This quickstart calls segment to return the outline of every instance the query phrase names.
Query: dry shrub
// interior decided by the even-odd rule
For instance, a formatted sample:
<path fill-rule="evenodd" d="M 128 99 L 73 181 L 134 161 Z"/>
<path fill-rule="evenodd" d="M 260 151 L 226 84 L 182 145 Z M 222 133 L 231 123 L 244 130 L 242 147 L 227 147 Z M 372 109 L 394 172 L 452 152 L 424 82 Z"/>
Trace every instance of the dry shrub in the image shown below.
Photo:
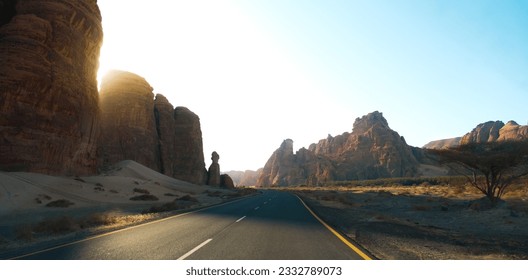
<path fill-rule="evenodd" d="M 26 241 L 30 241 L 34 240 L 33 231 L 32 227 L 31 226 L 26 224 L 27 225 L 21 225 L 17 227 L 16 227 L 14 232 L 15 234 L 15 238 L 18 240 Z"/>
<path fill-rule="evenodd" d="M 178 195 L 171 193 L 165 193 L 164 196 L 177 197 L 178 197 Z"/>
<path fill-rule="evenodd" d="M 85 228 L 99 226 L 115 224 L 118 220 L 118 217 L 110 213 L 95 213 L 93 214 L 88 216 L 80 221 L 80 226 L 81 228 Z"/>
<path fill-rule="evenodd" d="M 74 203 L 68 200 L 64 199 L 57 199 L 59 200 L 52 201 L 46 204 L 46 207 L 51 207 L 66 208 L 72 205 L 74 205 Z"/>
<path fill-rule="evenodd" d="M 153 206 L 146 210 L 142 212 L 143 214 L 150 213 L 168 212 L 169 211 L 184 209 L 188 208 L 193 204 L 195 203 L 187 201 L 183 201 L 176 199 L 174 201 L 167 203 L 164 204 L 160 206 Z"/>
<path fill-rule="evenodd" d="M 130 200 L 135 201 L 155 201 L 159 200 L 158 197 L 155 196 L 150 194 L 144 194 L 136 196 L 130 198 Z"/>
<path fill-rule="evenodd" d="M 147 194 L 147 195 L 151 193 L 148 190 L 139 188 L 134 188 L 133 191 L 134 192 L 136 193 Z"/>
<path fill-rule="evenodd" d="M 220 197 L 224 194 L 222 192 L 218 191 L 214 191 L 212 192 L 208 190 L 207 189 L 204 193 L 208 195 L 206 196 L 215 197 Z"/>
<path fill-rule="evenodd" d="M 85 179 L 84 181 L 83 179 L 79 177 L 75 177 L 74 180 L 84 183 L 85 183 Z"/>
<path fill-rule="evenodd" d="M 49 200 L 53 199 L 49 196 L 45 194 L 40 194 L 35 198 L 35 202 L 39 204 L 42 204 L 44 200 Z"/>
<path fill-rule="evenodd" d="M 74 231 L 78 228 L 78 224 L 70 217 L 62 216 L 64 217 L 46 219 L 37 224 L 33 230 L 37 233 L 48 233 L 57 234 L 69 232 Z"/>
<path fill-rule="evenodd" d="M 177 199 L 177 200 L 186 201 L 194 202 L 198 202 L 198 200 L 196 198 L 189 195 L 184 195 L 186 196 L 183 196 Z"/>
<path fill-rule="evenodd" d="M 415 211 L 430 211 L 432 209 L 431 206 L 425 205 L 415 205 L 411 208 Z"/>

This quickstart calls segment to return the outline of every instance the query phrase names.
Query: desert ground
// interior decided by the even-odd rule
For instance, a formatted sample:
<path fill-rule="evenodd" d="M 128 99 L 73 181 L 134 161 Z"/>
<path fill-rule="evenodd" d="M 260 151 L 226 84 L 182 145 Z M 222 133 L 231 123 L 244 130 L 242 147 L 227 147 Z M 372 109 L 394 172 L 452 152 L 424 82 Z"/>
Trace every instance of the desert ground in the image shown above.
<path fill-rule="evenodd" d="M 98 176 L 76 177 L 61 177 L 19 172 L 0 172 L 0 251 L 16 250 L 37 244 L 52 244 L 68 238 L 74 238 L 116 229 L 156 219 L 182 211 L 215 204 L 242 196 L 241 191 L 192 184 L 169 177 L 147 168 L 133 161 L 122 161 Z"/>
<path fill-rule="evenodd" d="M 288 189 L 303 198 L 324 220 L 344 233 L 377 258 L 390 260 L 411 259 L 445 260 L 450 259 L 499 259 L 503 260 L 528 259 L 528 189 L 526 182 L 512 187 L 498 206 L 490 209 L 482 195 L 470 186 L 462 184 L 450 185 L 430 185 L 426 183 L 416 186 L 377 186 L 333 187 L 297 187 Z"/>

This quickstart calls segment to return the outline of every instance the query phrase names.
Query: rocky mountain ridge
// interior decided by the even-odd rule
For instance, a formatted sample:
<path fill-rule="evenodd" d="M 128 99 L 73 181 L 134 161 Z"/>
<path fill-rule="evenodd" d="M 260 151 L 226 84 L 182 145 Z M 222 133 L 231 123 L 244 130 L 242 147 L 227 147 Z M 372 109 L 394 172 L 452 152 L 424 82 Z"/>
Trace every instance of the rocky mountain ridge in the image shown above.
<path fill-rule="evenodd" d="M 501 121 L 490 121 L 482 123 L 476 126 L 472 131 L 467 133 L 461 137 L 440 140 L 432 141 L 425 145 L 423 148 L 430 149 L 442 149 L 454 147 L 464 144 L 473 143 L 482 143 L 499 141 L 510 140 L 524 140 L 528 139 L 528 125 L 520 125 L 512 119 L 505 124 Z"/>
<path fill-rule="evenodd" d="M 329 136 L 325 139 L 320 140 L 317 144 L 312 144 L 308 149 L 302 148 L 295 153 L 293 151 L 293 141 L 289 139 L 284 140 L 279 149 L 274 152 L 264 167 L 257 181 L 257 186 L 282 186 L 307 184 L 308 185 L 318 185 L 333 181 L 356 180 L 391 177 L 408 177 L 418 175 L 420 163 L 413 154 L 413 149 L 407 145 L 404 138 L 390 128 L 382 113 L 376 111 L 355 120 L 352 132 L 339 135 L 335 137 Z"/>

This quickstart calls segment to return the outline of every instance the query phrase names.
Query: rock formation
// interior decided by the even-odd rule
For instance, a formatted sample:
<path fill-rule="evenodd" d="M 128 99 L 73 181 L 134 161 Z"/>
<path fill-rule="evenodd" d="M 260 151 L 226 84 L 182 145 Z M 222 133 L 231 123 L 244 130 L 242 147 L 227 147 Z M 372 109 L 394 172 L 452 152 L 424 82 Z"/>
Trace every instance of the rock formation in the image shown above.
<path fill-rule="evenodd" d="M 103 36 L 100 11 L 95 1 L 53 0 L 48 1 L 12 0 L 2 0 L 0 10 L 0 170 L 40 172 L 51 174 L 75 175 L 96 173 L 96 140 L 98 136 L 98 97 L 96 76 L 99 54 Z"/>
<path fill-rule="evenodd" d="M 157 94 L 155 98 L 150 85 L 145 79 L 133 73 L 121 71 L 112 71 L 105 76 L 101 85 L 101 123 L 102 131 L 99 152 L 103 167 L 124 160 L 134 160 L 152 169 L 178 179 L 197 184 L 204 184 L 206 180 L 206 173 L 203 152 L 203 145 L 199 118 L 187 108 L 179 107 L 175 109 L 163 95 Z"/>
<path fill-rule="evenodd" d="M 160 163 L 160 172 L 171 177 L 174 176 L 176 151 L 175 142 L 175 130 L 174 107 L 162 94 L 156 94 L 154 102 L 154 113 L 157 131 L 160 156 L 161 156 Z"/>
<path fill-rule="evenodd" d="M 227 174 L 223 174 L 221 175 L 220 176 L 220 187 L 223 188 L 234 188 L 235 186 L 233 181 L 229 175 Z"/>
<path fill-rule="evenodd" d="M 220 186 L 221 184 L 220 171 L 220 167 L 218 163 L 219 157 L 218 153 L 215 150 L 212 154 L 211 158 L 212 162 L 208 170 L 208 176 L 207 185 L 212 186 Z"/>
<path fill-rule="evenodd" d="M 461 145 L 469 143 L 481 143 L 492 142 L 498 140 L 499 136 L 499 131 L 505 124 L 501 121 L 491 121 L 484 123 L 480 124 L 469 133 L 463 136 L 460 142 Z"/>
<path fill-rule="evenodd" d="M 460 141 L 463 137 L 454 137 L 456 138 L 451 138 L 439 140 L 432 141 L 423 146 L 423 148 L 428 149 L 446 149 L 454 147 L 460 145 Z"/>
<path fill-rule="evenodd" d="M 158 143 L 158 137 L 154 112 L 154 98 L 153 89 L 145 79 L 132 73 L 121 71 L 112 71 L 106 75 L 102 81 L 100 93 L 101 122 L 102 133 L 100 147 L 100 153 L 104 165 L 117 163 L 123 160 L 133 160 L 156 171 L 160 171 L 160 157 Z"/>
<path fill-rule="evenodd" d="M 496 141 L 513 140 L 524 140 L 528 139 L 528 125 L 522 126 L 514 121 L 510 121 L 505 124 L 501 121 L 487 121 L 489 122 L 481 123 L 470 132 L 461 137 L 454 138 L 434 141 L 432 141 L 425 145 L 424 148 L 429 149 L 442 149 L 455 147 L 462 144 L 473 143 L 483 143 Z"/>
<path fill-rule="evenodd" d="M 175 132 L 174 147 L 175 152 L 173 177 L 182 180 L 198 184 L 205 184 L 207 179 L 207 172 L 205 168 L 203 149 L 202 133 L 201 132 L 200 120 L 198 116 L 188 109 L 184 107 L 176 107 L 174 111 L 174 116 L 175 124 L 174 128 Z"/>
<path fill-rule="evenodd" d="M 374 112 L 355 120 L 352 133 L 346 133 L 333 137 L 329 135 L 326 139 L 320 140 L 317 144 L 313 144 L 307 149 L 303 148 L 293 154 L 293 141 L 288 139 L 283 142 L 280 148 L 275 151 L 266 164 L 257 181 L 257 186 L 283 186 L 304 184 L 317 185 L 331 181 L 370 179 L 376 178 L 413 176 L 418 174 L 419 163 L 413 154 L 413 150 L 398 133 L 390 129 L 386 120 L 380 112 Z"/>

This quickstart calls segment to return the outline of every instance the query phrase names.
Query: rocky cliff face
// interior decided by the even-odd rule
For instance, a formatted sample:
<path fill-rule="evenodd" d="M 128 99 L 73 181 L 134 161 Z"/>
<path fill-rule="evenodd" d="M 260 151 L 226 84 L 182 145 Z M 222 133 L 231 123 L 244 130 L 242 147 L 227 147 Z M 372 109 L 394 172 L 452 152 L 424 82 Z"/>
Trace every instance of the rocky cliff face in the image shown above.
<path fill-rule="evenodd" d="M 0 13 L 0 169 L 58 174 L 90 174 L 96 172 L 96 140 L 98 136 L 98 97 L 96 76 L 100 48 L 103 36 L 100 11 L 95 1 L 53 0 L 47 1 L 25 0 L 2 0 Z"/>
<path fill-rule="evenodd" d="M 294 155 L 293 150 L 293 141 L 289 139 L 284 141 L 279 149 L 275 151 L 266 164 L 257 182 L 257 186 L 269 186 L 273 185 L 282 186 L 303 184 L 316 185 L 331 181 L 413 176 L 417 174 L 419 164 L 414 156 L 411 148 L 398 133 L 390 129 L 386 120 L 380 112 L 374 112 L 355 120 L 352 133 L 345 133 L 335 137 L 329 136 L 315 144 L 310 145 L 309 149 L 302 148 Z"/>
<path fill-rule="evenodd" d="M 155 116 L 159 147 L 160 157 L 160 172 L 171 177 L 174 176 L 176 151 L 175 142 L 175 130 L 174 107 L 162 94 L 156 94 L 154 102 L 154 116 Z"/>
<path fill-rule="evenodd" d="M 491 121 L 484 123 L 480 124 L 469 133 L 463 136 L 460 142 L 461 145 L 469 143 L 481 143 L 492 142 L 498 140 L 499 136 L 499 131 L 505 124 L 501 121 Z"/>
<path fill-rule="evenodd" d="M 206 173 L 203 152 L 203 148 L 199 118 L 187 108 L 179 107 L 175 109 L 163 95 L 157 94 L 155 98 L 150 85 L 145 79 L 133 73 L 121 71 L 113 71 L 104 77 L 101 87 L 101 100 L 100 105 L 102 114 L 101 123 L 102 131 L 99 149 L 99 153 L 102 160 L 102 166 L 111 165 L 123 160 L 134 160 L 152 169 L 178 179 L 197 184 L 204 184 L 206 179 Z"/>
<path fill-rule="evenodd" d="M 118 71 L 112 71 L 105 76 L 101 83 L 100 98 L 102 135 L 100 145 L 101 156 L 104 165 L 117 163 L 123 160 L 133 160 L 156 171 L 160 171 L 160 157 L 154 110 L 154 98 L 153 89 L 145 79 L 130 72 Z"/>
<path fill-rule="evenodd" d="M 174 145 L 176 153 L 174 159 L 174 177 L 179 179 L 197 184 L 205 184 L 207 179 L 207 172 L 205 168 L 202 136 L 199 117 L 187 108 L 183 107 L 177 107 L 174 112 L 175 126 L 175 134 Z"/>

